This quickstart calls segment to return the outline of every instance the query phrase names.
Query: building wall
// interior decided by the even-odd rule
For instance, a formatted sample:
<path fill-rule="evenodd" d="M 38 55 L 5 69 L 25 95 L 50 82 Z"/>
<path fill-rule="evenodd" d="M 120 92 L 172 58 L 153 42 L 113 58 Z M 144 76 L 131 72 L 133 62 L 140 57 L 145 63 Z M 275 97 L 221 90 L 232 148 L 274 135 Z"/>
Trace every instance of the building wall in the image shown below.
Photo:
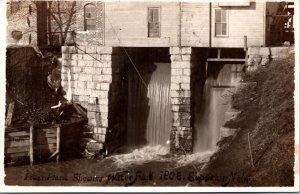
<path fill-rule="evenodd" d="M 76 5 L 76 12 L 75 16 L 76 20 L 76 24 L 74 28 L 76 32 L 76 43 L 80 45 L 95 45 L 99 46 L 104 45 L 104 17 L 105 19 L 104 12 L 104 3 L 100 1 L 78 1 Z M 85 31 L 84 28 L 84 6 L 88 4 L 92 4 L 95 5 L 96 9 L 96 30 L 90 31 Z"/>
<path fill-rule="evenodd" d="M 248 46 L 261 46 L 265 44 L 265 16 L 266 2 L 254 2 L 243 4 L 226 4 L 212 3 L 210 13 L 210 3 L 206 2 L 184 2 L 180 3 L 176 2 L 104 2 L 106 3 L 85 1 L 79 3 L 77 17 L 77 38 L 86 40 L 80 42 L 83 44 L 95 44 L 115 47 L 119 46 L 130 47 L 165 47 L 178 46 L 201 47 L 235 47 L 244 47 L 244 36 L 247 36 L 247 40 Z M 161 11 L 160 16 L 160 37 L 156 38 L 148 38 L 148 7 L 160 7 Z M 83 31 L 84 24 L 83 11 L 83 6 L 88 3 L 94 3 L 97 7 L 97 22 L 97 31 Z M 224 37 L 215 37 L 215 9 L 228 9 L 228 36 Z M 211 24 L 210 21 L 210 14 L 211 16 Z"/>
<path fill-rule="evenodd" d="M 248 46 L 261 46 L 265 45 L 265 2 L 251 2 L 249 6 L 239 6 L 221 7 L 228 10 L 228 37 L 215 37 L 215 27 L 214 23 L 215 19 L 215 9 L 220 8 L 217 3 L 212 3 L 212 47 L 244 47 L 244 36 L 247 36 L 247 42 Z"/>
<path fill-rule="evenodd" d="M 37 19 L 36 21 L 37 16 L 36 7 L 34 3 L 30 1 L 21 1 L 19 2 L 13 2 L 19 4 L 19 10 L 11 10 L 12 2 L 7 3 L 7 23 L 8 21 L 7 29 L 7 33 L 6 37 L 8 46 L 9 45 L 11 44 L 16 45 L 25 45 L 32 44 L 36 45 L 37 43 Z M 13 37 L 12 32 L 14 31 L 18 31 L 22 32 L 22 36 L 20 39 L 16 38 Z M 32 13 L 31 11 L 31 15 L 28 8 L 31 7 Z"/>
<path fill-rule="evenodd" d="M 122 46 L 141 47 L 139 46 L 156 47 L 165 46 L 165 47 L 178 45 L 179 10 L 178 3 L 172 2 L 106 2 L 105 5 L 105 46 Z M 161 30 L 161 36 L 158 38 L 148 38 L 148 7 L 161 7 L 161 22 L 160 26 Z"/>
<path fill-rule="evenodd" d="M 209 3 L 203 3 L 195 2 L 192 3 L 188 2 L 183 2 L 182 4 L 181 33 L 181 44 L 182 46 L 203 47 L 208 47 L 209 45 Z"/>

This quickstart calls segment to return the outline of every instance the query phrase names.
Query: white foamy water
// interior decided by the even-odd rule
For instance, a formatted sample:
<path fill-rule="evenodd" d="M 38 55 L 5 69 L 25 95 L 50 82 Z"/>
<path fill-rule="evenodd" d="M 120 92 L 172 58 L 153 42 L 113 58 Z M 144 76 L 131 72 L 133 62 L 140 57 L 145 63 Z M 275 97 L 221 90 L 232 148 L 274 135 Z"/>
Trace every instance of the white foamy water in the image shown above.
<path fill-rule="evenodd" d="M 172 118 L 170 96 L 171 67 L 169 63 L 147 63 L 141 65 L 139 73 L 145 82 L 144 84 L 141 79 L 133 69 L 129 75 L 129 84 L 128 103 L 129 101 L 127 144 L 130 145 L 164 145 L 166 141 L 170 138 L 170 134 L 172 126 Z M 147 84 L 147 87 L 144 85 Z"/>
<path fill-rule="evenodd" d="M 167 146 L 158 145 L 156 146 L 146 146 L 142 148 L 136 149 L 129 153 L 110 156 L 106 159 L 111 159 L 114 161 L 113 164 L 118 167 L 126 168 L 130 166 L 136 165 L 140 165 L 151 161 L 167 161 L 168 159 L 164 156 L 169 153 L 169 147 Z"/>
<path fill-rule="evenodd" d="M 214 72 L 215 75 L 208 75 L 203 90 L 203 95 L 201 103 L 198 104 L 199 107 L 195 107 L 199 110 L 195 112 L 194 133 L 194 142 L 193 153 L 211 151 L 215 151 L 217 147 L 216 145 L 220 138 L 220 130 L 221 126 L 225 123 L 225 113 L 230 107 L 230 96 L 228 96 L 228 90 L 230 90 L 230 86 L 236 86 L 239 79 L 239 77 L 233 70 L 234 65 L 226 65 L 221 68 L 219 72 Z"/>
<path fill-rule="evenodd" d="M 174 156 L 170 156 L 166 157 L 169 152 L 169 146 L 164 146 L 158 145 L 156 146 L 147 146 L 137 149 L 136 149 L 129 153 L 110 156 L 105 159 L 113 160 L 112 166 L 116 168 L 127 169 L 125 168 L 132 167 L 138 165 L 142 165 L 149 162 L 169 162 L 171 166 L 175 168 L 189 165 L 193 165 L 196 171 L 200 170 L 195 167 L 195 165 L 209 162 L 210 156 L 215 152 L 209 151 L 198 153 L 187 155 Z"/>

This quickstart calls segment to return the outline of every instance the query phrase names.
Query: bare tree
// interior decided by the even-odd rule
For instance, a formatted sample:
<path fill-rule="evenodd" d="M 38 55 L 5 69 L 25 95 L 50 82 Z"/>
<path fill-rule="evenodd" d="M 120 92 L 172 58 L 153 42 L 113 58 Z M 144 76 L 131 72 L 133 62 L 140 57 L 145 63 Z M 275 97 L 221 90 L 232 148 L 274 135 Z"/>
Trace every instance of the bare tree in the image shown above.
<path fill-rule="evenodd" d="M 57 1 L 49 1 L 48 4 L 48 25 L 49 41 L 51 45 L 53 42 L 53 40 L 51 36 L 52 33 L 58 33 L 60 36 L 60 41 L 63 46 L 65 44 L 68 33 L 69 32 L 71 27 L 75 22 L 75 18 L 74 16 L 76 12 L 76 1 L 71 2 L 67 1 L 61 1 L 63 2 Z"/>

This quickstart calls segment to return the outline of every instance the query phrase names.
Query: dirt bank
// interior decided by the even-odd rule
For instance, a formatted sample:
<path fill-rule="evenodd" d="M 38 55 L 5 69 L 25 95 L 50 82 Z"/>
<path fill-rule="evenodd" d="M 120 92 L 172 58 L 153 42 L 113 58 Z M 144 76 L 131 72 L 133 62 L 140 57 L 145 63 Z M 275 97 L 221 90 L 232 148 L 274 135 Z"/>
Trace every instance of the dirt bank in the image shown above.
<path fill-rule="evenodd" d="M 235 136 L 225 138 L 219 142 L 220 150 L 212 156 L 211 160 L 201 174 L 215 174 L 228 176 L 228 181 L 222 183 L 223 185 L 232 186 L 293 186 L 294 182 L 294 116 L 294 54 L 284 60 L 276 61 L 272 61 L 269 65 L 260 67 L 257 71 L 244 74 L 243 82 L 248 84 L 243 84 L 236 94 L 233 97 L 233 108 L 240 110 L 241 114 L 234 120 L 227 122 L 224 126 L 240 129 Z M 252 167 L 249 149 L 248 134 L 249 134 L 252 151 L 254 167 Z M 220 185 L 220 183 L 211 181 L 214 185 Z"/>

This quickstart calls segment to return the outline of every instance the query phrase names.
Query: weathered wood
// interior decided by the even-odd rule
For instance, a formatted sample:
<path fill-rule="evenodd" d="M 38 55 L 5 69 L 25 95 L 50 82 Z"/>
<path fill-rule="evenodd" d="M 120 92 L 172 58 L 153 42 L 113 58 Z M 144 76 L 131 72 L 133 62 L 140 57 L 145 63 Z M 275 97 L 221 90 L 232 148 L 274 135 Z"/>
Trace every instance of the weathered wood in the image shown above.
<path fill-rule="evenodd" d="M 221 85 L 217 86 L 213 86 L 210 88 L 236 88 L 236 86 L 228 85 Z"/>
<path fill-rule="evenodd" d="M 221 62 L 245 62 L 245 59 L 241 59 L 231 58 L 219 58 L 221 59 L 215 58 L 209 58 L 206 60 L 212 62 L 212 61 L 216 62 L 220 61 Z"/>
<path fill-rule="evenodd" d="M 56 157 L 56 162 L 59 162 L 60 153 L 59 155 L 60 151 L 60 138 L 61 130 L 61 126 L 60 126 L 58 127 L 57 128 L 57 147 L 56 145 L 57 150 L 56 150 L 58 153 Z"/>
<path fill-rule="evenodd" d="M 19 131 L 17 132 L 12 132 L 8 133 L 7 137 L 8 136 L 9 137 L 24 136 L 28 136 L 28 138 L 30 134 L 29 131 Z"/>
<path fill-rule="evenodd" d="M 248 132 L 248 143 L 250 155 L 251 162 L 251 166 L 254 168 L 255 168 L 253 160 L 252 150 L 250 140 L 250 135 Z"/>
<path fill-rule="evenodd" d="M 9 148 L 16 147 L 29 146 L 30 144 L 29 137 L 27 140 L 15 141 L 5 141 L 5 147 L 11 147 Z"/>
<path fill-rule="evenodd" d="M 33 143 L 34 133 L 34 129 L 32 124 L 30 127 L 30 148 L 29 152 L 31 153 L 29 153 L 30 157 L 30 164 L 32 167 L 34 160 L 34 155 L 33 150 L 34 144 L 33 146 L 34 141 Z"/>
<path fill-rule="evenodd" d="M 221 50 L 222 49 L 218 48 L 217 53 L 217 59 L 220 59 L 221 57 Z"/>
<path fill-rule="evenodd" d="M 12 103 L 9 103 L 8 111 L 6 117 L 5 124 L 6 126 L 10 126 L 11 124 L 12 119 L 13 115 L 14 108 L 15 102 L 10 102 Z"/>
<path fill-rule="evenodd" d="M 30 146 L 23 146 L 21 147 L 10 147 L 6 148 L 6 154 L 13 153 L 17 153 L 24 152 L 28 151 L 27 152 L 30 150 Z"/>
<path fill-rule="evenodd" d="M 55 143 L 56 145 L 57 141 L 55 136 L 54 138 L 50 138 L 36 139 L 35 139 L 34 143 L 35 141 L 35 146 L 40 145 L 47 145 L 52 143 L 53 145 Z"/>
<path fill-rule="evenodd" d="M 18 152 L 20 153 L 15 153 L 7 154 L 6 157 L 16 157 L 27 156 L 28 158 L 29 153 L 27 152 Z"/>
<path fill-rule="evenodd" d="M 244 36 L 244 51 L 247 51 L 247 46 L 248 48 L 247 41 L 247 36 Z"/>

